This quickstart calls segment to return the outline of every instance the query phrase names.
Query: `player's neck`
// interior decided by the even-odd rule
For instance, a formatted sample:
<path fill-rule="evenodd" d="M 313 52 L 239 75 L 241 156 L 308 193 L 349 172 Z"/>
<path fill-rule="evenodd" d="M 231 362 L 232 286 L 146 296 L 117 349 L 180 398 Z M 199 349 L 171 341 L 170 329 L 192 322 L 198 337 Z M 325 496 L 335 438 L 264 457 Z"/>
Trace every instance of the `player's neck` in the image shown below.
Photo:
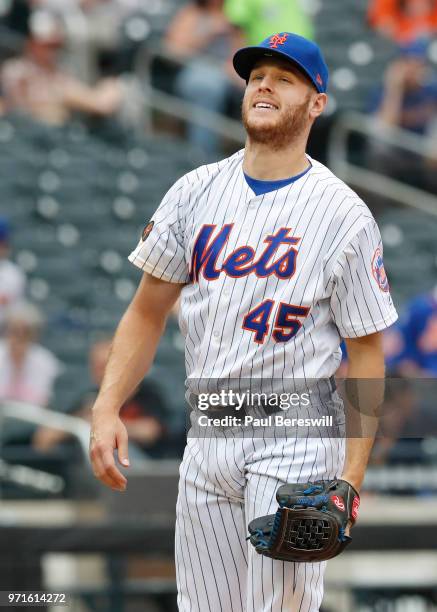
<path fill-rule="evenodd" d="M 249 139 L 246 143 L 243 165 L 243 169 L 245 173 L 253 178 L 260 180 L 271 181 L 286 179 L 300 174 L 308 168 L 309 162 L 305 152 L 305 147 L 293 145 L 293 148 L 277 150 L 272 150 L 269 146 L 257 143 L 252 143 Z"/>

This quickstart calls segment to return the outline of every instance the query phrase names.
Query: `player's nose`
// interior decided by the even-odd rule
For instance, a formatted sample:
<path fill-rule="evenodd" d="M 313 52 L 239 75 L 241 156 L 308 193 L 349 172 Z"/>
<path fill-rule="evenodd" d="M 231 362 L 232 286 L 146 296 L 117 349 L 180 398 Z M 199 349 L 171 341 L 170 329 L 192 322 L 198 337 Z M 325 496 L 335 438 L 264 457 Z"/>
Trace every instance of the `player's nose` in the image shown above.
<path fill-rule="evenodd" d="M 267 74 L 263 76 L 263 78 L 259 81 L 258 86 L 258 90 L 261 91 L 273 91 L 273 81 L 272 77 Z"/>

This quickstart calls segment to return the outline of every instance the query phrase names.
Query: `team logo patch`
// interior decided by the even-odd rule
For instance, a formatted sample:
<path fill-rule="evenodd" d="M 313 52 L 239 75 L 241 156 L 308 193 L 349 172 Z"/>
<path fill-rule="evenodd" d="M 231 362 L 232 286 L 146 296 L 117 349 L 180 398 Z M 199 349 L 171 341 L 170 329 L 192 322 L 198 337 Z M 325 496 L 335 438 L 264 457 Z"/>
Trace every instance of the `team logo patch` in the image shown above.
<path fill-rule="evenodd" d="M 152 231 L 154 225 L 154 221 L 150 221 L 144 228 L 142 232 L 142 241 L 144 242 Z"/>
<path fill-rule="evenodd" d="M 354 520 L 357 518 L 359 506 L 360 504 L 360 500 L 358 496 L 355 496 L 353 501 L 352 506 L 351 514 Z"/>
<path fill-rule="evenodd" d="M 385 271 L 383 259 L 381 251 L 378 247 L 374 254 L 372 262 L 372 274 L 381 290 L 385 292 L 389 292 L 389 285 L 387 276 Z"/>
<path fill-rule="evenodd" d="M 281 34 L 276 34 L 270 38 L 270 48 L 275 48 L 275 49 L 279 46 L 277 45 L 282 45 L 286 42 L 288 34 L 286 33 Z"/>
<path fill-rule="evenodd" d="M 331 498 L 333 502 L 339 510 L 343 511 L 345 510 L 345 506 L 343 498 L 335 495 Z"/>
<path fill-rule="evenodd" d="M 321 86 L 323 86 L 323 81 L 321 75 L 318 73 L 316 77 L 316 82 Z"/>

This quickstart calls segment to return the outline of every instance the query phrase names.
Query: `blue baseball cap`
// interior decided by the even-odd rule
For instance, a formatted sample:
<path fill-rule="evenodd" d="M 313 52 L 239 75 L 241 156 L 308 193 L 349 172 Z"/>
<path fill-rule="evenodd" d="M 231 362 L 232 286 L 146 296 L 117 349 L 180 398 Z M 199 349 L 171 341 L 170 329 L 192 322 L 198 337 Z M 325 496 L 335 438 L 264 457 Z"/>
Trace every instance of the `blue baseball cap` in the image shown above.
<path fill-rule="evenodd" d="M 256 46 L 242 48 L 235 53 L 233 60 L 233 64 L 237 74 L 247 82 L 254 64 L 258 60 L 264 57 L 278 57 L 286 59 L 293 63 L 313 84 L 319 93 L 326 93 L 328 81 L 328 68 L 319 47 L 314 42 L 293 33 L 284 32 L 272 35 Z"/>

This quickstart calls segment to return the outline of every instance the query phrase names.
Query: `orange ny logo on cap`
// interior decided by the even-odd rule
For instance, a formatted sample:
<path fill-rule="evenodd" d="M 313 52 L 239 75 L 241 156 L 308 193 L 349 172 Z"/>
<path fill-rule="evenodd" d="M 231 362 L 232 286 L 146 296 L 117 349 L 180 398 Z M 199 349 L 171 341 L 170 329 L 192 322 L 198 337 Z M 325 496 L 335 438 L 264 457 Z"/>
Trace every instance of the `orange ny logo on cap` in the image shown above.
<path fill-rule="evenodd" d="M 287 38 L 287 33 L 285 33 L 281 35 L 280 34 L 276 34 L 270 38 L 270 47 L 273 48 L 277 48 L 279 44 L 282 45 L 286 42 Z"/>

